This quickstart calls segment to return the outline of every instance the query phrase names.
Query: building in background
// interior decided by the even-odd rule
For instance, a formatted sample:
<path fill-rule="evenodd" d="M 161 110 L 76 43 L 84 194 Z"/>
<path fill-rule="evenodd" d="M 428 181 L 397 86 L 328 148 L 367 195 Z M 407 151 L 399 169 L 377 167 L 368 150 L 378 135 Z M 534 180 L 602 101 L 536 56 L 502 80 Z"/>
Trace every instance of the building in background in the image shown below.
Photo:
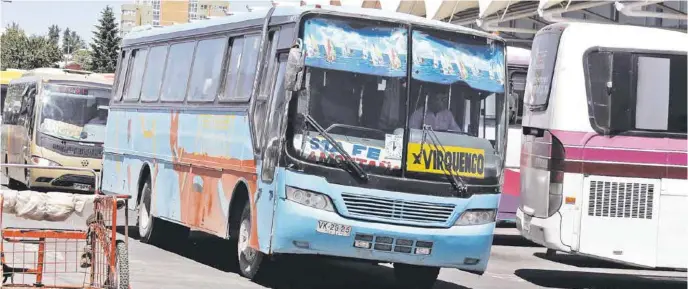
<path fill-rule="evenodd" d="M 229 1 L 211 0 L 138 0 L 133 4 L 126 4 L 122 5 L 121 26 L 122 35 L 126 34 L 134 27 L 143 25 L 166 26 L 200 20 L 230 15 L 229 10 Z"/>
<path fill-rule="evenodd" d="M 153 17 L 152 10 L 152 6 L 148 4 L 142 3 L 138 3 L 134 4 L 123 4 L 121 7 L 121 18 L 120 32 L 122 36 L 128 33 L 134 27 L 144 25 L 148 25 L 152 24 Z"/>

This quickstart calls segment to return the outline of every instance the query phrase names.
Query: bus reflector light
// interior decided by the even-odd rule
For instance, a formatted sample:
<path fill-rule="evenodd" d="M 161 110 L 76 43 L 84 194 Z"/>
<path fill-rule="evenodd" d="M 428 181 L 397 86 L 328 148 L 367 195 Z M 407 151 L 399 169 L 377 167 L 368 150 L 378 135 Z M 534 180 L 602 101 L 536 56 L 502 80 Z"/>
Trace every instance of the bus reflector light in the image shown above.
<path fill-rule="evenodd" d="M 304 249 L 309 249 L 310 247 L 310 246 L 309 242 L 305 241 L 293 241 L 293 243 L 296 247 Z"/>
<path fill-rule="evenodd" d="M 576 200 L 576 198 L 574 197 L 567 197 L 566 196 L 565 201 L 567 205 L 571 205 L 575 204 Z"/>
<path fill-rule="evenodd" d="M 371 247 L 371 243 L 366 241 L 355 240 L 354 245 L 354 247 L 359 248 L 370 249 Z"/>
<path fill-rule="evenodd" d="M 415 251 L 416 254 L 419 255 L 430 255 L 431 249 L 429 248 L 421 248 L 417 247 Z"/>
<path fill-rule="evenodd" d="M 480 259 L 474 258 L 468 258 L 468 257 L 464 259 L 464 264 L 467 265 L 475 265 L 479 263 L 480 261 Z"/>

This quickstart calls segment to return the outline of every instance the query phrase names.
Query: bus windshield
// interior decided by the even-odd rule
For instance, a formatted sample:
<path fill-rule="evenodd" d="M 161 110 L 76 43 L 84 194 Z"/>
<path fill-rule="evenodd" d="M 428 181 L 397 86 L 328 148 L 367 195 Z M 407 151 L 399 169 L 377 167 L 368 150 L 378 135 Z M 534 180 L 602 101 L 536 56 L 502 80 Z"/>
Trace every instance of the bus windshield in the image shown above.
<path fill-rule="evenodd" d="M 107 88 L 101 88 L 72 85 L 47 84 L 44 88 L 44 92 L 41 98 L 41 112 L 39 124 L 39 132 L 59 138 L 69 140 L 101 143 L 104 142 L 107 117 L 108 112 L 106 108 L 99 108 L 99 106 L 107 105 L 109 101 L 111 90 Z"/>
<path fill-rule="evenodd" d="M 408 27 L 390 24 L 315 18 L 306 20 L 304 27 L 304 38 L 306 57 L 306 86 L 299 92 L 297 110 L 300 115 L 309 115 L 365 172 L 400 176 L 403 164 L 419 177 L 442 177 L 448 170 L 459 176 L 485 178 L 487 166 L 493 168 L 488 174 L 494 177 L 499 174 L 495 164 L 485 165 L 486 161 L 496 161 L 496 132 L 501 128 L 496 119 L 504 104 L 504 58 L 503 47 L 487 42 L 485 38 L 462 37 L 453 33 L 440 33 L 418 30 L 409 33 Z M 344 160 L 337 148 L 310 124 L 297 118 L 292 124 L 294 133 L 293 146 L 303 159 L 320 164 L 336 166 Z M 411 131 L 407 142 L 403 143 L 405 131 Z M 406 61 L 410 51 L 413 55 L 413 61 Z M 412 34 L 411 50 L 407 47 Z M 409 67 L 412 78 L 408 80 Z M 405 153 L 407 162 L 402 164 Z M 488 123 L 491 131 L 485 129 Z"/>

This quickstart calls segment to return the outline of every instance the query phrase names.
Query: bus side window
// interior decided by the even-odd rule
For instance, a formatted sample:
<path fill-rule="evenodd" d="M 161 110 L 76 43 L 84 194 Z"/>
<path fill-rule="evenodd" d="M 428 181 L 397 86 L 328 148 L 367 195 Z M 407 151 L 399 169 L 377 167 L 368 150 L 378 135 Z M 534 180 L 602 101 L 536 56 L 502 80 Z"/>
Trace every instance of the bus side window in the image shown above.
<path fill-rule="evenodd" d="M 241 37 L 234 37 L 232 41 L 226 78 L 224 87 L 224 91 L 220 96 L 220 101 L 241 102 L 245 102 L 249 100 L 254 78 L 255 78 L 256 67 L 260 42 L 260 34 L 254 34 Z"/>
<path fill-rule="evenodd" d="M 116 88 L 113 95 L 112 99 L 115 101 L 119 101 L 121 99 L 124 85 L 125 85 L 127 73 L 127 70 L 129 66 L 128 62 L 129 60 L 129 53 L 126 51 L 122 51 L 122 55 L 120 59 L 119 68 L 116 81 Z"/>

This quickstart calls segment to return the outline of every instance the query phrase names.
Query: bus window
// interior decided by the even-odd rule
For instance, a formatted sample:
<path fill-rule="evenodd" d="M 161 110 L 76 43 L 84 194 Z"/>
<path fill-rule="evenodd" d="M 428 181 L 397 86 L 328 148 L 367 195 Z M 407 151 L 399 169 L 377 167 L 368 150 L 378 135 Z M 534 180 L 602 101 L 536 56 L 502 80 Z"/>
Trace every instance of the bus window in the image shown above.
<path fill-rule="evenodd" d="M 0 88 L 0 110 L 1 112 L 4 108 L 5 97 L 7 92 L 7 87 L 6 85 L 2 85 Z"/>
<path fill-rule="evenodd" d="M 159 95 L 163 74 L 165 67 L 165 61 L 167 57 L 168 50 L 168 46 L 164 45 L 151 48 L 146 66 L 141 93 L 141 101 L 157 101 Z"/>
<path fill-rule="evenodd" d="M 509 106 L 510 120 L 510 124 L 521 124 L 523 113 L 523 100 L 525 91 L 526 79 L 526 71 L 519 71 L 511 73 L 510 83 L 511 87 L 510 91 L 510 95 L 508 96 Z"/>
<path fill-rule="evenodd" d="M 227 38 L 205 39 L 199 42 L 195 53 L 192 71 L 191 80 L 189 84 L 189 101 L 213 101 L 216 97 L 221 79 L 221 74 L 223 63 Z"/>
<path fill-rule="evenodd" d="M 114 96 L 115 101 L 119 101 L 121 99 L 121 95 L 126 82 L 127 71 L 129 67 L 129 53 L 126 52 L 128 51 L 123 51 L 122 54 L 119 71 L 117 77 L 117 85 L 116 90 Z"/>
<path fill-rule="evenodd" d="M 532 56 L 531 63 L 528 70 L 526 88 L 524 103 L 536 110 L 545 110 L 548 103 L 554 71 L 557 52 L 562 31 L 555 28 L 544 28 L 537 36 L 534 41 L 532 49 Z"/>
<path fill-rule="evenodd" d="M 685 84 L 687 55 L 647 55 L 622 52 L 602 52 L 596 51 L 588 54 L 587 59 L 587 74 L 589 86 L 589 97 L 592 108 L 594 125 L 603 130 L 620 132 L 630 130 L 675 133 L 686 134 L 686 100 L 687 96 Z M 628 73 L 634 70 L 638 73 Z"/>
<path fill-rule="evenodd" d="M 161 98 L 162 101 L 174 101 L 179 102 L 183 101 L 186 94 L 194 49 L 196 42 L 185 42 L 171 45 L 168 58 L 171 59 L 165 69 Z"/>
<path fill-rule="evenodd" d="M 139 99 L 140 92 L 142 84 L 143 77 L 148 50 L 146 48 L 141 50 L 135 50 L 133 53 L 133 64 L 132 71 L 128 78 L 129 81 L 124 100 L 130 100 L 135 101 Z"/>
<path fill-rule="evenodd" d="M 235 38 L 232 42 L 227 78 L 225 82 L 225 87 L 224 94 L 220 96 L 220 100 L 239 101 L 245 101 L 249 99 L 255 74 L 260 42 L 260 38 L 258 34 L 241 37 L 243 38 Z"/>

